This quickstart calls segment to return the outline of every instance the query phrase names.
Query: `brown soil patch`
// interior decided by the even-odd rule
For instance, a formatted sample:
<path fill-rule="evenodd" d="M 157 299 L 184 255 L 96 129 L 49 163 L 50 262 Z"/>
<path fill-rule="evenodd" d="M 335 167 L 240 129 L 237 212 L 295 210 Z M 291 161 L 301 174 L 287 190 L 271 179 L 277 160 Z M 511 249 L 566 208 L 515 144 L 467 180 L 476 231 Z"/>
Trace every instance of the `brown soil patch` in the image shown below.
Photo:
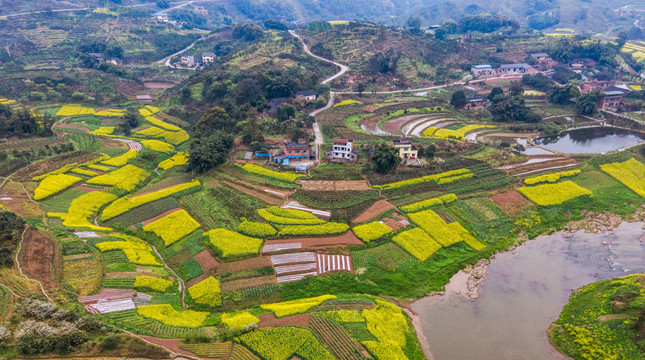
<path fill-rule="evenodd" d="M 65 261 L 72 260 L 76 260 L 80 259 L 89 258 L 93 256 L 93 254 L 91 253 L 87 253 L 83 254 L 78 254 L 66 256 L 64 258 Z"/>
<path fill-rule="evenodd" d="M 511 216 L 516 216 L 520 214 L 523 209 L 530 205 L 529 201 L 522 196 L 521 194 L 514 190 L 508 192 L 491 196 L 490 199 L 494 202 L 506 213 Z"/>
<path fill-rule="evenodd" d="M 246 270 L 255 269 L 272 266 L 271 262 L 270 257 L 261 256 L 248 259 L 223 263 L 217 266 L 217 274 Z"/>
<path fill-rule="evenodd" d="M 162 218 L 175 212 L 182 210 L 181 208 L 176 208 L 171 210 L 170 210 L 163 213 L 159 215 L 147 220 L 141 223 L 144 226 Z"/>
<path fill-rule="evenodd" d="M 261 328 L 266 328 L 288 326 L 298 326 L 306 328 L 309 328 L 310 322 L 310 315 L 306 314 L 291 316 L 272 320 L 265 322 L 261 322 L 258 328 L 263 329 Z"/>
<path fill-rule="evenodd" d="M 204 357 L 199 357 L 191 352 L 181 349 L 181 341 L 178 339 L 165 339 L 149 336 L 144 335 L 139 338 L 141 338 L 153 344 L 164 347 L 169 350 L 176 353 L 188 356 L 192 358 L 202 358 Z"/>
<path fill-rule="evenodd" d="M 384 221 L 385 225 L 389 226 L 394 232 L 397 232 L 399 228 L 404 227 L 405 225 L 399 221 L 389 218 L 385 218 Z"/>
<path fill-rule="evenodd" d="M 191 181 L 190 177 L 186 175 L 181 175 L 179 176 L 175 176 L 164 179 L 150 186 L 146 187 L 144 192 L 137 193 L 135 196 L 139 196 L 170 188 L 180 184 L 186 183 Z"/>
<path fill-rule="evenodd" d="M 374 111 L 378 110 L 378 107 L 372 106 L 367 105 L 369 106 L 365 106 L 364 105 L 363 110 L 370 113 L 376 112 Z"/>
<path fill-rule="evenodd" d="M 631 317 L 627 314 L 607 314 L 605 315 L 600 315 L 598 319 L 599 319 L 599 322 L 605 322 L 613 320 L 621 319 L 625 319 Z"/>
<path fill-rule="evenodd" d="M 7 182 L 0 190 L 0 198 L 4 198 L 8 200 L 0 200 L 0 205 L 14 213 L 24 218 L 36 217 L 40 217 L 42 214 L 36 203 L 30 200 L 28 193 L 21 187 L 19 183 L 13 182 Z"/>
<path fill-rule="evenodd" d="M 214 258 L 213 257 L 208 250 L 203 250 L 203 251 L 199 253 L 194 257 L 197 262 L 201 265 L 204 272 L 205 273 L 209 272 L 211 270 L 216 268 L 219 264 L 219 262 Z"/>
<path fill-rule="evenodd" d="M 379 200 L 362 213 L 352 220 L 352 223 L 360 223 L 368 221 L 381 214 L 387 211 L 392 209 L 396 209 L 396 207 L 385 200 Z"/>
<path fill-rule="evenodd" d="M 325 180 L 301 180 L 297 182 L 303 186 L 303 190 L 320 191 L 360 191 L 371 190 L 370 186 L 366 180 L 343 180 L 339 181 Z"/>
<path fill-rule="evenodd" d="M 265 194 L 272 196 L 278 196 L 284 198 L 286 198 L 295 192 L 284 189 L 275 189 L 261 186 L 249 183 L 243 182 L 238 180 L 237 183 L 247 187 L 253 188 L 258 190 Z"/>
<path fill-rule="evenodd" d="M 393 134 L 400 134 L 400 129 L 403 125 L 409 121 L 428 116 L 428 114 L 417 114 L 413 115 L 408 115 L 393 119 L 387 121 L 383 126 L 383 130 L 384 130 Z"/>
<path fill-rule="evenodd" d="M 90 130 L 90 129 L 86 127 L 75 125 L 60 123 L 59 123 L 54 126 L 57 128 L 63 128 L 79 130 L 87 132 L 91 131 Z"/>
<path fill-rule="evenodd" d="M 168 89 L 173 87 L 177 84 L 172 83 L 152 82 L 146 82 L 142 84 L 144 85 L 144 87 L 148 89 Z"/>
<path fill-rule="evenodd" d="M 352 231 L 349 231 L 344 234 L 336 237 L 322 238 L 302 238 L 278 240 L 269 240 L 265 242 L 265 246 L 270 245 L 296 243 L 302 243 L 302 249 L 319 250 L 333 248 L 340 248 L 352 245 L 363 245 L 363 242 L 356 237 Z"/>
<path fill-rule="evenodd" d="M 268 276 L 256 277 L 246 279 L 242 279 L 225 282 L 220 282 L 221 292 L 227 292 L 256 287 L 264 285 L 277 284 L 276 277 L 272 275 Z"/>
<path fill-rule="evenodd" d="M 364 126 L 365 130 L 371 133 L 377 133 L 381 131 L 383 131 L 377 127 L 379 122 L 382 118 L 382 116 L 378 115 L 380 116 L 375 116 L 362 121 L 362 125 Z"/>
<path fill-rule="evenodd" d="M 118 148 L 129 149 L 129 147 L 126 142 L 119 141 L 109 138 L 101 138 L 101 141 L 102 147 L 114 148 Z"/>
<path fill-rule="evenodd" d="M 247 188 L 243 186 L 224 180 L 221 182 L 232 188 L 252 196 L 257 198 L 271 205 L 280 206 L 284 204 L 284 200 L 280 199 L 270 196 L 265 192 L 261 192 Z"/>
<path fill-rule="evenodd" d="M 73 153 L 56 156 L 43 161 L 32 164 L 22 169 L 15 174 L 14 179 L 23 182 L 29 182 L 33 177 L 44 174 L 51 171 L 59 169 L 63 166 L 72 163 L 85 163 L 98 157 L 100 155 L 93 153 L 75 152 Z"/>
<path fill-rule="evenodd" d="M 121 272 L 117 272 L 105 273 L 105 278 L 135 278 L 140 275 L 142 275 L 138 272 L 134 271 L 134 272 L 123 271 Z M 157 277 L 156 275 L 147 273 L 146 275 L 148 276 Z"/>
<path fill-rule="evenodd" d="M 53 241 L 36 230 L 28 229 L 25 235 L 20 254 L 20 263 L 23 270 L 29 277 L 40 281 L 48 288 L 54 288 L 58 285 L 51 279 L 52 270 L 52 266 L 55 256 L 55 249 Z"/>

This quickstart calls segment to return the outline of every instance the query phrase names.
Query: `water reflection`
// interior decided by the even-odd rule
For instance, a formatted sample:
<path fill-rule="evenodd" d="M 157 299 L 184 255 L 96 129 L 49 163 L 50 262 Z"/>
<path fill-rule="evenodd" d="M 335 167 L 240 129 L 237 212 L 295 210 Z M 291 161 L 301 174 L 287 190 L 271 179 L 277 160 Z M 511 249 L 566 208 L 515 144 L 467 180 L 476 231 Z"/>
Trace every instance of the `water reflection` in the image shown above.
<path fill-rule="evenodd" d="M 598 128 L 579 129 L 563 133 L 558 136 L 539 138 L 535 140 L 537 144 L 556 151 L 564 153 L 583 154 L 604 153 L 618 149 L 645 141 L 645 135 L 633 132 L 627 130 L 608 127 L 596 127 Z"/>

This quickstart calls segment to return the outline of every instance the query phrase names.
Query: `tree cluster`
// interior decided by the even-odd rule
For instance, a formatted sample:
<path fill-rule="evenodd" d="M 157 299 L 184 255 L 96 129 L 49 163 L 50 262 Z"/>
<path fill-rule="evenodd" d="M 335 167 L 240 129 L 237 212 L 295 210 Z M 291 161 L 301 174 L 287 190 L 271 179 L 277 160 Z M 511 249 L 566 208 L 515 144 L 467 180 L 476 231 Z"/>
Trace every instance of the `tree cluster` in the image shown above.
<path fill-rule="evenodd" d="M 508 94 L 501 93 L 493 97 L 491 101 L 490 111 L 495 122 L 515 122 L 536 123 L 540 121 L 542 118 L 526 105 L 523 95 L 524 90 L 520 82 L 513 82 L 510 87 Z"/>
<path fill-rule="evenodd" d="M 379 52 L 372 56 L 369 60 L 367 66 L 367 72 L 373 75 L 380 74 L 395 74 L 398 66 L 398 62 L 401 56 L 400 52 L 395 53 L 394 49 L 388 49 L 385 53 Z"/>
<path fill-rule="evenodd" d="M 0 104 L 0 137 L 7 138 L 15 136 L 18 137 L 41 136 L 45 137 L 53 135 L 52 127 L 54 123 L 54 118 L 50 115 L 37 115 L 25 109 L 14 110 L 7 106 Z"/>
<path fill-rule="evenodd" d="M 219 107 L 213 107 L 205 112 L 198 122 L 195 124 L 193 137 L 188 149 L 189 155 L 189 164 L 191 169 L 201 173 L 225 163 L 233 147 L 233 137 L 230 135 L 232 123 L 228 115 L 225 110 Z"/>
<path fill-rule="evenodd" d="M 24 221 L 19 217 L 13 213 L 5 211 L 0 211 L 0 267 L 8 267 L 13 266 L 13 261 L 12 252 L 19 241 L 20 235 L 24 228 Z"/>

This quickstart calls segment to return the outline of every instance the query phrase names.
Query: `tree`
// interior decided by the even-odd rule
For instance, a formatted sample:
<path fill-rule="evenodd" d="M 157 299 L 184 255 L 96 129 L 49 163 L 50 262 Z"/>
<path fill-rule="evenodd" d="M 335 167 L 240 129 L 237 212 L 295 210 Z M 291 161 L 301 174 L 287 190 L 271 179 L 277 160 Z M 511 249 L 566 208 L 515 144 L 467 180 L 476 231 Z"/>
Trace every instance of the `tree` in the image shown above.
<path fill-rule="evenodd" d="M 496 96 L 500 95 L 504 96 L 504 92 L 502 88 L 498 87 L 494 87 L 491 91 L 491 92 L 488 96 L 488 100 L 492 102 L 496 97 Z"/>
<path fill-rule="evenodd" d="M 386 53 L 381 52 L 377 53 L 370 58 L 368 62 L 367 67 L 368 72 L 374 75 L 381 73 L 382 74 L 395 73 L 397 68 L 398 62 L 401 55 L 400 53 L 395 54 L 393 49 L 389 49 Z"/>
<path fill-rule="evenodd" d="M 203 137 L 208 137 L 216 131 L 219 130 L 223 130 L 232 133 L 234 130 L 234 125 L 226 111 L 220 107 L 212 107 L 206 111 L 194 126 L 194 137 L 198 138 Z"/>
<path fill-rule="evenodd" d="M 569 100 L 579 94 L 579 88 L 575 85 L 570 84 L 566 86 L 560 87 L 554 87 L 552 91 L 550 92 L 549 97 L 550 102 L 562 105 L 567 104 Z"/>
<path fill-rule="evenodd" d="M 466 97 L 464 91 L 459 90 L 452 94 L 451 100 L 450 101 L 450 105 L 454 106 L 456 108 L 463 108 L 466 104 Z"/>
<path fill-rule="evenodd" d="M 194 138 L 189 147 L 189 162 L 190 168 L 200 173 L 201 173 L 225 163 L 228 156 L 232 148 L 233 142 L 233 138 L 229 135 L 221 131 L 216 130 L 211 132 L 209 136 L 205 137 Z"/>
<path fill-rule="evenodd" d="M 420 17 L 409 17 L 406 21 L 404 25 L 405 30 L 409 32 L 414 35 L 418 35 L 421 34 L 421 25 L 422 21 Z"/>
<path fill-rule="evenodd" d="M 139 113 L 134 111 L 135 110 L 128 110 L 125 115 L 124 114 L 123 120 L 129 124 L 130 128 L 135 128 L 139 126 L 140 119 L 140 115 Z"/>
<path fill-rule="evenodd" d="M 385 174 L 396 168 L 397 165 L 401 163 L 401 158 L 400 158 L 398 150 L 395 148 L 386 144 L 381 144 L 375 148 L 372 158 L 373 165 L 376 172 L 381 174 Z"/>
<path fill-rule="evenodd" d="M 252 108 L 247 112 L 247 118 L 244 120 L 239 122 L 236 126 L 241 132 L 243 141 L 248 144 L 255 142 L 264 142 L 263 131 L 260 121 L 260 116 L 256 109 Z"/>
<path fill-rule="evenodd" d="M 238 25 L 233 28 L 232 37 L 235 39 L 241 39 L 247 42 L 252 42 L 256 40 L 264 37 L 264 30 L 259 26 L 251 23 L 247 23 L 242 25 Z"/>
<path fill-rule="evenodd" d="M 362 96 L 362 93 L 365 91 L 366 87 L 365 83 L 363 82 L 359 82 L 356 87 L 356 91 L 358 92 L 359 96 Z"/>
<path fill-rule="evenodd" d="M 512 96 L 523 96 L 524 92 L 524 87 L 521 82 L 516 81 L 512 81 L 510 84 L 509 91 L 509 95 Z"/>
<path fill-rule="evenodd" d="M 433 158 L 436 152 L 436 148 L 435 144 L 430 144 L 427 148 L 424 153 L 424 156 L 427 158 Z"/>
<path fill-rule="evenodd" d="M 592 115 L 597 111 L 597 106 L 598 102 L 602 96 L 599 91 L 589 92 L 584 94 L 580 97 L 576 103 L 575 107 L 578 114 L 587 116 Z"/>

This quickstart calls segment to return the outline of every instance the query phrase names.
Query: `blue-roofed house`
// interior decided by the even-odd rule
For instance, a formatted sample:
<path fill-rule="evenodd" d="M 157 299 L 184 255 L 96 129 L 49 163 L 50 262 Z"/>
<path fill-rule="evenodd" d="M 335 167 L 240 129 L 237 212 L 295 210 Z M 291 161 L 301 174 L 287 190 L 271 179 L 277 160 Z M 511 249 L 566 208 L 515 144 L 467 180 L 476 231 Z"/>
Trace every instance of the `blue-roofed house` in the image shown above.
<path fill-rule="evenodd" d="M 471 73 L 473 76 L 490 75 L 494 74 L 495 72 L 491 65 L 485 64 L 482 64 L 478 65 L 473 65 L 471 68 Z"/>

